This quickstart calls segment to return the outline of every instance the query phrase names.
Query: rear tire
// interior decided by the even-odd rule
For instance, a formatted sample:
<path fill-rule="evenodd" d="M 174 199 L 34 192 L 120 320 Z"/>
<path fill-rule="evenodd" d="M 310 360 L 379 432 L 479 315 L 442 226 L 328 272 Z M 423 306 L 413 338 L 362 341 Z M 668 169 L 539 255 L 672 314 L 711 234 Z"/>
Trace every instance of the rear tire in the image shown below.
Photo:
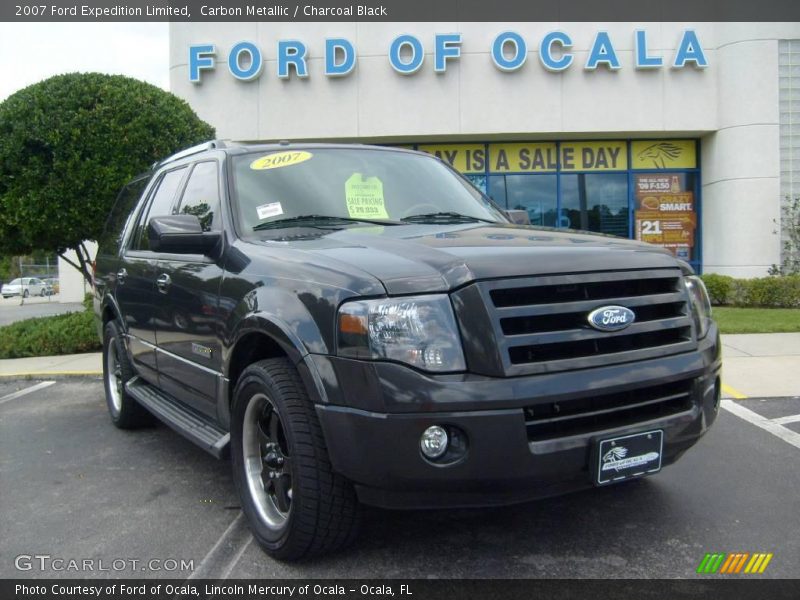
<path fill-rule="evenodd" d="M 128 357 L 124 344 L 119 326 L 114 321 L 110 321 L 104 328 L 103 359 L 103 376 L 107 406 L 113 424 L 120 429 L 135 429 L 153 422 L 153 416 L 125 391 L 125 384 L 136 375 L 135 371 Z"/>
<path fill-rule="evenodd" d="M 290 561 L 333 552 L 346 546 L 355 539 L 360 519 L 358 499 L 350 482 L 332 470 L 322 431 L 312 404 L 297 371 L 287 358 L 261 360 L 244 370 L 234 390 L 231 431 L 231 451 L 233 474 L 243 511 L 247 517 L 254 537 L 267 553 L 277 559 Z"/>

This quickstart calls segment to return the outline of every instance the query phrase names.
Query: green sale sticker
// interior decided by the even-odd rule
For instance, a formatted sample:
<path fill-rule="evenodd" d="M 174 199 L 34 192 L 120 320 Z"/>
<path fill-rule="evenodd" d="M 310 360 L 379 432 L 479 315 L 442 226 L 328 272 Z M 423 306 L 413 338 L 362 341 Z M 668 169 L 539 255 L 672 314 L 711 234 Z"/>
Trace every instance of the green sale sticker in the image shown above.
<path fill-rule="evenodd" d="M 386 211 L 383 193 L 383 185 L 380 179 L 376 177 L 365 178 L 361 173 L 355 173 L 345 182 L 345 191 L 348 214 L 351 218 L 361 218 L 388 219 L 389 217 Z"/>

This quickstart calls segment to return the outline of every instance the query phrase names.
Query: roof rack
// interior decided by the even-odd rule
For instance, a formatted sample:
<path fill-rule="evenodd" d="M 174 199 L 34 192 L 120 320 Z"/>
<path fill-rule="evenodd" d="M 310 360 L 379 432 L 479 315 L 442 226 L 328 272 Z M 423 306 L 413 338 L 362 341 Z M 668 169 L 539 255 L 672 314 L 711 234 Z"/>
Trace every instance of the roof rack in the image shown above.
<path fill-rule="evenodd" d="M 153 169 L 159 166 L 196 154 L 210 150 L 227 147 L 226 141 L 221 140 L 212 140 L 191 147 L 178 152 L 160 161 L 156 161 L 153 165 Z"/>

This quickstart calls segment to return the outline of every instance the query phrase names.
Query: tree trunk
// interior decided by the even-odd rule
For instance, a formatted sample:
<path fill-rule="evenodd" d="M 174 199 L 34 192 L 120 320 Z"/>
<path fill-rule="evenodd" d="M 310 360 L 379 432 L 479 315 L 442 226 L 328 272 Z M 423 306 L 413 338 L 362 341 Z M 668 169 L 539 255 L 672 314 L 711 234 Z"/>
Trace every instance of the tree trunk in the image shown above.
<path fill-rule="evenodd" d="M 68 248 L 68 250 L 74 250 L 78 261 L 77 263 L 74 261 L 66 257 L 65 253 L 59 253 L 59 256 L 66 262 L 72 266 L 81 273 L 87 283 L 91 285 L 93 284 L 93 278 L 90 266 L 89 254 L 82 242 L 78 247 L 72 248 Z"/>

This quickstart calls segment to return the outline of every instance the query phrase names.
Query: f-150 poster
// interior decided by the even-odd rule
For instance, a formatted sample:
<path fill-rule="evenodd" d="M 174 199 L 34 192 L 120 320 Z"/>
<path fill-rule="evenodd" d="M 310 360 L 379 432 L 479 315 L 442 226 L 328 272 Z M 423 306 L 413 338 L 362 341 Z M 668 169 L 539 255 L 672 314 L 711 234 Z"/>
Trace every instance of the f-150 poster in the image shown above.
<path fill-rule="evenodd" d="M 662 246 L 670 251 L 677 257 L 688 261 L 693 259 L 697 221 L 695 209 L 694 192 L 686 190 L 680 174 L 636 174 L 635 179 L 636 192 L 635 231 L 636 239 Z"/>

